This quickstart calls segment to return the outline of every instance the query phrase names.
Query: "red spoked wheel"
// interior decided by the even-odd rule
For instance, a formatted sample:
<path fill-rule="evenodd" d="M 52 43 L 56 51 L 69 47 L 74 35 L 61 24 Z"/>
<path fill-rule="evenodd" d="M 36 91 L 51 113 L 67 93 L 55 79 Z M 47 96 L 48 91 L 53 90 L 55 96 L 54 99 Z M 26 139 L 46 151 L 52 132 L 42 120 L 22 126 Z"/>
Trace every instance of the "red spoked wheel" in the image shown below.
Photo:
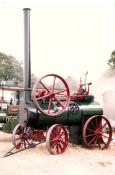
<path fill-rule="evenodd" d="M 23 127 L 19 124 L 17 124 L 13 131 L 12 138 L 13 145 L 17 148 L 15 149 L 24 149 L 28 148 L 28 147 L 33 145 L 33 140 L 31 138 L 33 132 L 30 127 L 25 127 L 27 126 Z"/>
<path fill-rule="evenodd" d="M 66 149 L 68 145 L 68 134 L 67 130 L 63 125 L 59 124 L 54 124 L 56 125 L 52 125 L 49 129 L 46 136 L 46 144 L 47 148 L 51 154 L 55 154 L 54 155 L 63 153 Z"/>
<path fill-rule="evenodd" d="M 102 116 L 94 116 L 90 118 L 89 118 L 84 125 L 83 132 L 83 140 L 86 146 L 92 149 L 93 149 L 97 148 L 102 150 L 108 148 L 109 145 L 112 139 L 112 128 L 109 121 L 104 117 Z"/>
<path fill-rule="evenodd" d="M 56 116 L 62 113 L 68 105 L 70 97 L 70 94 L 68 86 L 64 79 L 58 75 L 54 74 L 49 74 L 43 77 L 39 80 L 37 80 L 33 87 L 32 94 L 32 98 L 37 107 L 39 111 L 46 115 L 51 116 Z M 42 89 L 41 91 L 39 90 Z"/>

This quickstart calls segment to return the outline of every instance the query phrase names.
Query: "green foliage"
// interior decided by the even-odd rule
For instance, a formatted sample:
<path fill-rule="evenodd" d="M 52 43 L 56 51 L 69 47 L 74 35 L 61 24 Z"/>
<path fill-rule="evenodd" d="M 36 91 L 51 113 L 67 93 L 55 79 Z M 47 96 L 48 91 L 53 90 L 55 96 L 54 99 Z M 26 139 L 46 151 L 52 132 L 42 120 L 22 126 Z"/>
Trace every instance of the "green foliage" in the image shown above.
<path fill-rule="evenodd" d="M 109 65 L 111 69 L 115 69 L 115 52 L 114 50 L 111 54 L 110 59 L 108 61 L 108 65 Z"/>
<path fill-rule="evenodd" d="M 6 55 L 6 54 L 0 52 L 0 82 L 2 81 L 15 80 L 16 84 L 18 84 L 22 82 L 23 74 L 23 72 L 22 63 L 21 63 L 17 60 L 16 59 L 16 58 L 10 55 Z"/>

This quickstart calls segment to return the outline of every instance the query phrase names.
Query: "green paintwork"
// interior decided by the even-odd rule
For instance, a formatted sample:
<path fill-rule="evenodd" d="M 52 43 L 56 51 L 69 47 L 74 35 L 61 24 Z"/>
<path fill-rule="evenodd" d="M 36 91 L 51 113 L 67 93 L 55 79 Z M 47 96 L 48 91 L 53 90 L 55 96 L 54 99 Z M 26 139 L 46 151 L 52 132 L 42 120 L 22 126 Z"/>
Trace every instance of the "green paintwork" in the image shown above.
<path fill-rule="evenodd" d="M 67 110 L 66 108 L 65 111 L 63 113 L 58 116 L 54 117 L 45 116 L 44 114 L 40 113 L 39 114 L 39 125 L 51 125 L 57 123 L 59 123 L 65 125 L 74 125 L 83 120 L 83 117 L 85 117 L 97 115 L 102 115 L 103 113 L 103 111 L 99 103 L 94 101 L 94 96 L 90 95 L 88 96 L 83 100 L 73 100 L 69 102 L 72 103 L 73 103 L 78 105 L 79 107 L 79 111 L 78 111 L 74 113 L 71 112 L 68 106 Z M 54 105 L 54 109 L 57 110 L 58 110 L 58 105 L 57 107 L 55 103 Z"/>

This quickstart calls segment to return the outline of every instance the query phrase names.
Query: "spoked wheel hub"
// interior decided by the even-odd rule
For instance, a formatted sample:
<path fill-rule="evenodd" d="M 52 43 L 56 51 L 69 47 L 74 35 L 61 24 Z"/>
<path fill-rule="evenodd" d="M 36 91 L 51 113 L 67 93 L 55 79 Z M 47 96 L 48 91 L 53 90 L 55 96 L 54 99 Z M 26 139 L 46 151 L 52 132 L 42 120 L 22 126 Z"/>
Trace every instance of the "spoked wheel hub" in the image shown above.
<path fill-rule="evenodd" d="M 103 132 L 101 128 L 97 128 L 94 132 L 94 134 L 98 139 L 98 137 L 102 137 Z"/>

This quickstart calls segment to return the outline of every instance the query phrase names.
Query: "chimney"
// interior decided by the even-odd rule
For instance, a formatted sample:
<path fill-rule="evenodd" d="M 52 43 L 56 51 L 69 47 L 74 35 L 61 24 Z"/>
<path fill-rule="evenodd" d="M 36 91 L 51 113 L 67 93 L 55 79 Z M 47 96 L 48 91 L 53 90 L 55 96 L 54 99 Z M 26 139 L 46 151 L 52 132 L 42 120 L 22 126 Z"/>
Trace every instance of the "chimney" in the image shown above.
<path fill-rule="evenodd" d="M 32 9 L 26 8 L 23 9 L 24 13 L 24 79 L 23 77 L 24 83 L 24 89 L 32 88 L 31 87 L 31 61 L 30 46 L 30 10 Z M 28 90 L 24 91 L 24 101 L 25 103 L 29 101 L 30 101 L 31 96 L 30 91 L 26 91 Z"/>
<path fill-rule="evenodd" d="M 24 86 L 24 100 L 20 101 L 19 108 L 19 123 L 22 125 L 24 125 L 24 121 L 28 120 L 27 119 L 27 105 L 28 107 L 27 103 L 30 101 L 31 95 L 30 90 L 27 88 L 31 88 L 31 65 L 30 48 L 30 10 L 29 8 L 25 8 L 23 9 L 24 15 L 24 72 L 23 76 Z"/>

